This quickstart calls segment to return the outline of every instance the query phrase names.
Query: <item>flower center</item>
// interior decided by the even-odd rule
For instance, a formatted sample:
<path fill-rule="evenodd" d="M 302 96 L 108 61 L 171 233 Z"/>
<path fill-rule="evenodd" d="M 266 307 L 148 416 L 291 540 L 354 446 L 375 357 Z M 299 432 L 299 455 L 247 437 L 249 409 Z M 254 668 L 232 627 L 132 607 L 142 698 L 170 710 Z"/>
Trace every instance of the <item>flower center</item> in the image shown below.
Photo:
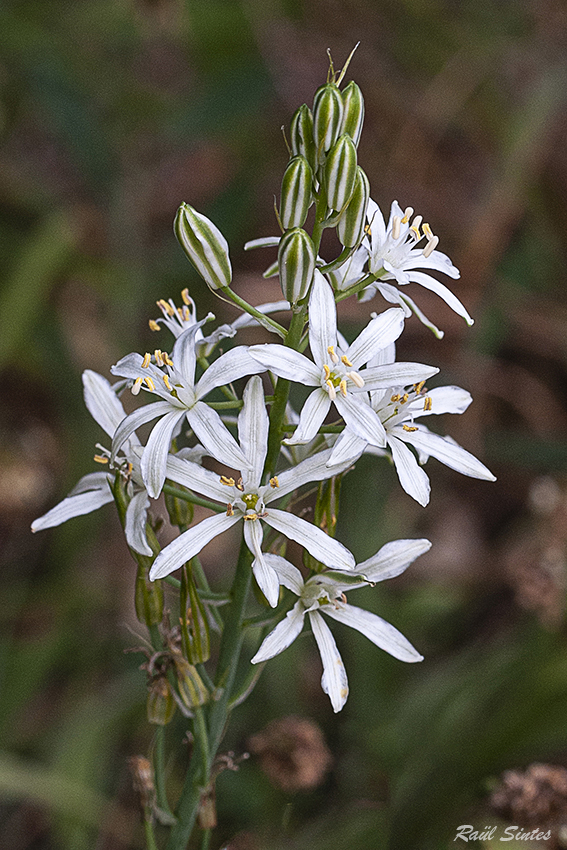
<path fill-rule="evenodd" d="M 337 396 L 337 389 L 345 398 L 347 394 L 347 379 L 353 382 L 357 388 L 362 388 L 364 385 L 364 380 L 360 374 L 353 370 L 353 365 L 345 354 L 339 357 L 335 350 L 334 346 L 329 346 L 327 350 L 334 368 L 332 368 L 327 364 L 323 364 L 324 373 L 323 378 L 324 387 L 327 391 L 331 400 L 334 401 Z"/>

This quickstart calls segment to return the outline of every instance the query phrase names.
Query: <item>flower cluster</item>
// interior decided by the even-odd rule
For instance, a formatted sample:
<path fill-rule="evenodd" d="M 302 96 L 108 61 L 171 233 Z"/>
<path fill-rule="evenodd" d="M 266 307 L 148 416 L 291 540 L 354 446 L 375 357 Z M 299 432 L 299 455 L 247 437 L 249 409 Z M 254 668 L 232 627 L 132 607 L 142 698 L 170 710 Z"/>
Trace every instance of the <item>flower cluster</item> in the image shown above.
<path fill-rule="evenodd" d="M 471 402 L 470 394 L 458 387 L 424 386 L 439 371 L 435 366 L 395 360 L 395 345 L 412 313 L 442 336 L 403 289 L 412 282 L 432 290 L 471 325 L 473 321 L 459 299 L 429 272 L 434 270 L 457 280 L 459 273 L 448 257 L 437 249 L 438 239 L 412 208 L 392 204 L 388 225 L 371 197 L 368 179 L 356 161 L 365 101 L 355 82 L 340 90 L 344 71 L 317 90 L 312 109 L 304 105 L 294 115 L 290 129 L 291 157 L 283 178 L 278 218 L 283 235 L 249 243 L 247 247 L 278 246 L 278 261 L 266 274 L 279 274 L 283 300 L 253 307 L 232 290 L 232 269 L 227 242 L 213 222 L 187 204 L 180 205 L 174 230 L 186 255 L 210 290 L 237 303 L 242 316 L 205 336 L 205 326 L 216 319 L 211 313 L 199 321 L 194 301 L 184 289 L 180 308 L 171 299 L 157 302 L 163 317 L 149 320 L 151 330 L 171 333 L 169 350 L 128 354 L 111 368 L 116 384 L 88 370 L 83 377 L 86 407 L 113 442 L 94 457 L 106 469 L 84 476 L 68 497 L 32 525 L 34 532 L 94 510 L 121 494 L 126 539 L 133 552 L 148 559 L 143 581 L 157 582 L 182 569 L 186 614 L 188 593 L 195 609 L 201 588 L 187 585 L 186 568 L 213 539 L 230 528 L 240 526 L 253 576 L 276 621 L 251 661 L 256 665 L 283 651 L 302 630 L 307 617 L 323 661 L 322 687 L 338 712 L 349 694 L 345 669 L 325 616 L 353 627 L 394 657 L 407 662 L 421 661 L 421 656 L 393 625 L 347 601 L 346 592 L 398 575 L 430 546 L 427 540 L 396 540 L 362 563 L 334 536 L 333 519 L 316 507 L 312 523 L 294 510 L 296 491 L 313 482 L 335 487 L 364 452 L 393 460 L 402 488 L 423 506 L 429 501 L 430 484 L 422 465 L 432 456 L 464 475 L 494 481 L 492 473 L 463 447 L 423 426 L 421 419 L 432 414 L 463 413 Z M 159 552 L 151 506 L 163 494 L 209 507 L 213 514 L 195 523 L 190 516 L 176 522 L 181 533 Z M 353 342 L 347 343 L 337 326 L 336 303 L 351 295 L 365 302 L 379 292 L 391 306 L 373 315 Z M 279 341 L 250 346 L 239 344 L 240 330 L 253 322 L 279 337 Z M 318 256 L 323 229 L 334 227 L 343 250 L 331 263 Z M 307 576 L 285 558 L 288 540 L 306 549 L 312 572 Z M 128 386 L 133 394 L 158 397 L 127 415 L 118 397 Z M 309 395 L 298 411 L 289 408 L 290 385 L 309 387 Z M 144 446 L 136 432 L 154 422 Z M 314 224 L 310 234 L 304 227 L 314 204 Z M 229 349 L 217 356 L 217 345 L 229 342 Z M 287 591 L 299 598 L 291 608 Z M 245 378 L 241 394 L 233 386 Z M 271 314 L 287 316 L 278 323 Z"/>

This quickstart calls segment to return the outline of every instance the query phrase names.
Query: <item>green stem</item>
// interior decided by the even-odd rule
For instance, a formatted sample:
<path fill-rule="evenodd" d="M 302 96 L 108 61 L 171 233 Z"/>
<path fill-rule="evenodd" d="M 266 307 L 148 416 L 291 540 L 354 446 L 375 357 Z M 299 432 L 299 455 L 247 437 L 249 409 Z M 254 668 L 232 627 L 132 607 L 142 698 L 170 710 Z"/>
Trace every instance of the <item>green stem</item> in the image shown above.
<path fill-rule="evenodd" d="M 264 314 L 259 311 L 239 296 L 228 287 L 224 287 L 220 291 L 227 296 L 244 311 L 258 320 L 262 326 L 268 325 L 284 340 L 287 332 L 284 327 Z"/>
<path fill-rule="evenodd" d="M 224 512 L 227 508 L 219 504 L 202 498 L 193 494 L 193 493 L 179 489 L 166 483 L 163 488 L 163 492 L 185 501 L 205 507 L 218 513 Z"/>
<path fill-rule="evenodd" d="M 353 286 L 341 292 L 335 293 L 335 300 L 337 303 L 365 289 L 369 285 L 378 279 L 385 271 L 382 267 L 378 272 L 371 274 Z"/>
<path fill-rule="evenodd" d="M 173 814 L 170 809 L 167 797 L 165 775 L 165 726 L 157 726 L 155 736 L 154 765 L 154 773 L 156 793 L 156 798 L 158 807 L 169 815 Z"/>
<path fill-rule="evenodd" d="M 147 850 L 158 850 L 151 819 L 149 812 L 144 821 L 144 828 L 146 840 L 146 846 Z"/>
<path fill-rule="evenodd" d="M 212 833 L 212 829 L 205 829 L 202 834 L 201 846 L 201 850 L 208 850 L 210 843 Z"/>

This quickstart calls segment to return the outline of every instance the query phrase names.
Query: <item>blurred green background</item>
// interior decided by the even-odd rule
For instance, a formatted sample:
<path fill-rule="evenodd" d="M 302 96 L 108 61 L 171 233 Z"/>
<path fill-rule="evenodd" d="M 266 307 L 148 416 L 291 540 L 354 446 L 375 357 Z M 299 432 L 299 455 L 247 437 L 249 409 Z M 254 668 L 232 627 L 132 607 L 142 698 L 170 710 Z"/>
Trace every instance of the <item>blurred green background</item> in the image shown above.
<path fill-rule="evenodd" d="M 33 538 L 28 527 L 92 467 L 93 446 L 102 436 L 83 408 L 80 375 L 87 366 L 108 375 L 109 366 L 127 351 L 148 349 L 156 298 L 175 297 L 188 285 L 202 315 L 211 308 L 222 321 L 237 315 L 202 286 L 176 243 L 171 227 L 177 205 L 186 200 L 215 220 L 230 242 L 236 290 L 255 303 L 277 297 L 277 283 L 260 277 L 271 255 L 241 250 L 245 240 L 277 232 L 272 209 L 287 156 L 279 128 L 326 77 L 328 46 L 338 68 L 358 40 L 362 41 L 349 70 L 365 94 L 367 115 L 358 157 L 384 212 L 395 197 L 424 216 L 463 275 L 453 288 L 477 320 L 470 331 L 441 301 L 421 290 L 410 293 L 447 335 L 440 342 L 412 318 L 399 346 L 401 358 L 439 364 L 443 382 L 467 387 L 476 401 L 468 412 L 439 426 L 483 459 L 499 477 L 496 485 L 466 479 L 431 460 L 432 501 L 425 511 L 404 494 L 388 465 L 366 457 L 344 484 L 339 536 L 361 560 L 395 537 L 428 536 L 434 547 L 399 580 L 360 593 L 358 601 L 394 622 L 427 657 L 422 665 L 405 667 L 346 629 L 335 629 L 352 685 L 347 707 L 336 717 L 319 685 L 320 670 L 313 642 L 306 638 L 268 665 L 252 700 L 237 710 L 225 747 L 243 753 L 248 737 L 274 718 L 296 713 L 321 724 L 334 757 L 333 769 L 319 789 L 290 795 L 272 788 L 254 758 L 218 779 L 219 830 L 212 847 L 325 850 L 436 850 L 452 846 L 458 824 L 500 824 L 487 805 L 488 793 L 501 771 L 538 761 L 567 766 L 567 647 L 565 632 L 567 525 L 567 300 L 565 289 L 567 210 L 567 7 L 562 0 L 79 0 L 5 0 L 0 9 L 0 355 L 3 403 L 0 412 L 0 520 L 2 579 L 0 671 L 0 846 L 16 850 L 119 850 L 144 846 L 126 758 L 149 750 L 153 736 L 144 720 L 142 658 L 122 651 L 141 642 L 132 601 L 134 570 L 111 507 Z M 215 586 L 224 588 L 232 551 L 219 547 L 204 559 Z M 347 337 L 367 323 L 369 305 L 341 305 Z M 168 729 L 168 746 L 178 747 L 185 730 L 181 721 Z M 178 765 L 171 763 L 171 791 L 179 787 Z"/>

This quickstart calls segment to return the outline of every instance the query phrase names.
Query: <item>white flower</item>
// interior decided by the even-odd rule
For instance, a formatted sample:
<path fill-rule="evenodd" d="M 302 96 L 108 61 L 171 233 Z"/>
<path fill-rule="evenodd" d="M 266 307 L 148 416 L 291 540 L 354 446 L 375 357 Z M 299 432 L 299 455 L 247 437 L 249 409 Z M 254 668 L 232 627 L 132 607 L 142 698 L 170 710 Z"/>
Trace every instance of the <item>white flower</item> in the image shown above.
<path fill-rule="evenodd" d="M 172 437 L 180 427 L 185 416 L 194 433 L 209 454 L 227 465 L 236 460 L 245 467 L 247 461 L 231 434 L 224 428 L 220 416 L 201 399 L 215 388 L 259 371 L 257 362 L 250 357 L 246 347 L 236 347 L 218 358 L 195 384 L 196 350 L 196 336 L 202 325 L 208 320 L 209 316 L 186 329 L 176 340 L 171 357 L 157 349 L 153 357 L 147 353 L 143 359 L 138 353 L 128 354 L 110 369 L 112 373 L 134 381 L 132 391 L 136 394 L 142 388 L 161 397 L 162 400 L 140 408 L 126 418 L 117 429 L 113 442 L 113 456 L 137 428 L 159 417 L 160 421 L 153 428 L 142 456 L 141 472 L 149 494 L 155 499 L 159 496 L 165 480 L 167 459 Z"/>
<path fill-rule="evenodd" d="M 167 461 L 167 478 L 227 506 L 226 512 L 207 518 L 183 533 L 160 553 L 153 564 L 150 574 L 152 580 L 167 576 L 199 552 L 212 539 L 241 520 L 244 522 L 244 535 L 247 546 L 254 556 L 253 571 L 259 586 L 271 605 L 275 607 L 278 603 L 279 591 L 278 576 L 262 551 L 263 523 L 302 545 L 322 563 L 336 568 L 348 570 L 354 567 L 354 557 L 344 546 L 324 533 L 321 529 L 288 512 L 268 507 L 271 503 L 308 482 L 323 480 L 343 469 L 336 467 L 332 470 L 326 465 L 330 455 L 330 451 L 324 451 L 281 473 L 262 486 L 261 481 L 267 451 L 268 423 L 261 380 L 257 375 L 249 381 L 244 392 L 244 405 L 238 417 L 238 430 L 241 447 L 229 467 L 239 468 L 238 460 L 244 451 L 247 461 L 241 468 L 242 477 L 238 479 L 218 475 L 195 464 L 170 456 Z"/>
<path fill-rule="evenodd" d="M 415 425 L 415 420 L 434 414 L 463 413 L 472 401 L 472 397 L 467 391 L 455 386 L 440 387 L 430 390 L 425 389 L 423 381 L 410 387 L 397 388 L 371 394 L 371 405 L 385 428 L 387 445 L 392 457 L 402 488 L 423 506 L 428 504 L 430 496 L 430 484 L 428 476 L 419 464 L 415 456 L 406 444 L 412 445 L 417 451 L 422 465 L 432 455 L 447 466 L 467 476 L 490 481 L 496 480 L 490 470 L 475 457 L 460 446 L 449 436 L 444 437 L 434 433 L 421 423 Z M 338 437 L 330 463 L 352 463 L 363 452 L 383 455 L 387 453 L 371 446 L 351 431 L 347 430 Z"/>
<path fill-rule="evenodd" d="M 141 476 L 139 460 L 140 444 L 136 435 L 132 434 L 123 444 L 121 454 L 110 467 L 118 469 L 127 477 L 130 500 L 126 511 L 125 534 L 129 546 L 140 554 L 151 556 L 152 552 L 146 540 L 146 523 L 149 501 Z M 90 513 L 103 505 L 113 501 L 108 472 L 103 471 L 84 475 L 65 499 L 41 517 L 34 521 L 31 528 L 34 532 L 59 525 L 73 517 Z M 126 414 L 112 386 L 104 377 L 87 369 L 83 374 L 84 397 L 87 408 L 97 422 L 111 438 Z M 107 453 L 96 456 L 100 463 L 108 463 Z"/>
<path fill-rule="evenodd" d="M 422 380 L 436 373 L 436 368 L 414 363 L 396 363 L 360 370 L 363 365 L 398 338 L 404 327 L 404 315 L 402 309 L 392 308 L 373 318 L 352 344 L 343 350 L 341 346 L 344 342 L 337 332 L 336 307 L 332 290 L 321 273 L 316 270 L 309 302 L 309 342 L 315 363 L 302 354 L 278 344 L 269 344 L 250 347 L 250 355 L 266 368 L 285 379 L 316 387 L 306 400 L 301 412 L 298 426 L 292 438 L 285 441 L 290 445 L 309 442 L 316 436 L 333 403 L 351 431 L 372 445 L 383 446 L 387 443 L 382 422 L 368 404 L 368 392 L 389 386 L 393 383 L 403 383 Z"/>
<path fill-rule="evenodd" d="M 302 631 L 305 615 L 309 616 L 311 627 L 319 649 L 323 665 L 322 688 L 329 695 L 335 713 L 341 710 L 348 696 L 348 683 L 344 665 L 331 632 L 321 615 L 322 613 L 359 631 L 379 647 L 400 660 L 408 662 L 419 662 L 423 658 L 399 631 L 377 615 L 349 604 L 346 600 L 345 591 L 394 577 L 402 573 L 413 560 L 428 550 L 431 545 L 427 539 L 394 541 L 382 547 L 377 554 L 357 566 L 351 574 L 343 575 L 336 572 L 315 574 L 305 582 L 299 570 L 282 557 L 275 555 L 265 555 L 278 575 L 281 583 L 300 598 L 295 605 L 264 640 L 251 663 L 264 662 L 285 650 Z"/>

